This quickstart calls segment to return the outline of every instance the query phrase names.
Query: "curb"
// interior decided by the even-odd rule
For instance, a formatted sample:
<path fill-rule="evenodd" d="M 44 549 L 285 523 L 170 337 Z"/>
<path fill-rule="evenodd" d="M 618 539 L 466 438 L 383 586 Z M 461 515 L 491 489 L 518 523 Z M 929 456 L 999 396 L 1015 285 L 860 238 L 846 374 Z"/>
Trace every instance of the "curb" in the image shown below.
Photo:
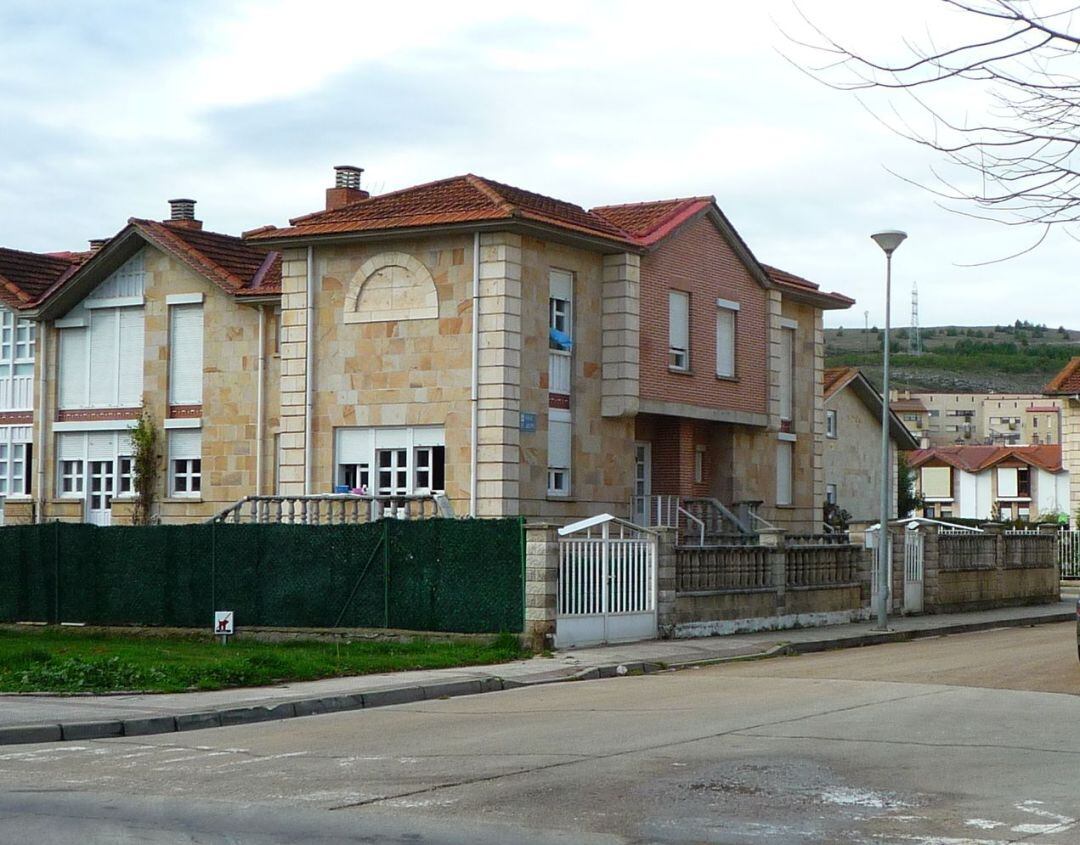
<path fill-rule="evenodd" d="M 892 643 L 1011 627 L 1025 627 L 1071 621 L 1077 618 L 1073 610 L 1032 618 L 1019 618 L 949 625 L 924 629 L 888 631 L 843 638 L 781 643 L 761 652 L 714 658 L 696 659 L 678 663 L 636 662 L 592 667 L 567 675 L 528 680 L 488 678 L 376 690 L 369 692 L 304 699 L 267 706 L 254 706 L 202 711 L 167 716 L 135 717 L 123 719 L 0 727 L 0 745 L 8 745 L 140 736 L 276 721 L 299 717 L 382 707 L 428 700 L 439 700 L 558 683 L 645 675 L 715 665 Z"/>

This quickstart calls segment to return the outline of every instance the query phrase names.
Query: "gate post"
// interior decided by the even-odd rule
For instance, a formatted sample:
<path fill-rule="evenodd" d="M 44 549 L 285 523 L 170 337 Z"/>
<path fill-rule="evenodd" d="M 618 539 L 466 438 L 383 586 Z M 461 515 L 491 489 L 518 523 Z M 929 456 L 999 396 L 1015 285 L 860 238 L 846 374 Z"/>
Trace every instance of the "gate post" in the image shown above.
<path fill-rule="evenodd" d="M 786 614 L 786 607 L 787 561 L 786 540 L 786 532 L 781 529 L 762 529 L 759 533 L 759 545 L 769 549 L 769 566 L 771 582 L 771 586 L 774 592 L 775 614 L 778 618 Z"/>
<path fill-rule="evenodd" d="M 660 526 L 657 530 L 656 547 L 656 577 L 657 591 L 656 602 L 658 635 L 663 638 L 670 638 L 676 621 L 676 603 L 677 593 L 676 578 L 677 556 L 676 547 L 678 535 L 677 529 Z"/>
<path fill-rule="evenodd" d="M 525 538 L 525 606 L 524 633 L 528 643 L 534 650 L 540 651 L 550 647 L 554 636 L 557 601 L 559 558 L 559 545 L 556 525 L 544 523 L 527 523 L 524 528 Z"/>

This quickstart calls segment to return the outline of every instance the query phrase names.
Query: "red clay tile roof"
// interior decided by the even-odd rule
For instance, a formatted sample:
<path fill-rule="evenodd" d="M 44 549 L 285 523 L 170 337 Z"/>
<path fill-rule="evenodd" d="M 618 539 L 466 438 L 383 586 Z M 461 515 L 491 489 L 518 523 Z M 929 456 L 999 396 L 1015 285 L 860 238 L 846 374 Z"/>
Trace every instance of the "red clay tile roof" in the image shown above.
<path fill-rule="evenodd" d="M 1050 395 L 1061 394 L 1080 394 L 1080 356 L 1072 358 L 1068 363 L 1046 386 L 1043 392 Z"/>
<path fill-rule="evenodd" d="M 641 245 L 648 246 L 661 240 L 685 222 L 715 203 L 715 197 L 704 196 L 595 207 L 589 213 L 602 217 L 629 234 Z"/>
<path fill-rule="evenodd" d="M 932 460 L 937 460 L 967 472 L 976 473 L 1008 459 L 1012 459 L 1053 472 L 1062 471 L 1061 448 L 1060 444 L 1054 445 L 1020 446 L 1001 446 L 983 445 L 939 447 L 913 451 L 909 457 L 909 464 L 913 467 L 918 467 Z"/>
<path fill-rule="evenodd" d="M 0 248 L 0 301 L 13 308 L 28 308 L 36 304 L 41 297 L 58 283 L 70 276 L 81 263 L 73 253 L 41 254 Z"/>
<path fill-rule="evenodd" d="M 132 218 L 129 223 L 150 242 L 181 260 L 193 270 L 214 282 L 230 294 L 241 296 L 269 295 L 281 293 L 281 257 L 279 253 L 255 245 L 233 236 L 162 222 Z"/>
<path fill-rule="evenodd" d="M 819 285 L 804 278 L 791 273 L 769 265 L 761 264 L 773 283 L 782 289 L 786 288 L 795 291 L 816 293 L 834 300 L 847 307 L 855 303 L 855 300 L 837 292 L 821 292 Z"/>
<path fill-rule="evenodd" d="M 894 400 L 890 404 L 890 408 L 895 412 L 928 412 L 927 408 L 922 401 L 916 398 Z"/>
<path fill-rule="evenodd" d="M 290 220 L 291 228 L 264 228 L 245 233 L 248 240 L 298 236 L 364 232 L 460 223 L 523 219 L 618 242 L 632 242 L 627 233 L 612 223 L 573 204 L 473 175 L 467 174 L 367 198 L 332 211 L 320 211 Z"/>
<path fill-rule="evenodd" d="M 848 383 L 852 379 L 858 376 L 860 370 L 856 367 L 841 367 L 837 368 L 828 368 L 823 371 L 823 395 L 825 399 L 829 398 L 838 390 Z"/>

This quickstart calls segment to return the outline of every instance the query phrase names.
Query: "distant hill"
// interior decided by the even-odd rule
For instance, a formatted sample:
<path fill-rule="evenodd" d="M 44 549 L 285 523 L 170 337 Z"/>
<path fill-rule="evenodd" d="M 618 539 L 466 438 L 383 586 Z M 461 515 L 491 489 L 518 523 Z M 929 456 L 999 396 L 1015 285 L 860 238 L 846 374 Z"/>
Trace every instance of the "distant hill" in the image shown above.
<path fill-rule="evenodd" d="M 1039 392 L 1070 358 L 1080 354 L 1080 331 L 1019 322 L 1009 325 L 972 327 L 968 326 L 934 326 L 919 329 L 923 352 L 915 355 L 912 350 L 913 336 L 909 327 L 893 328 L 891 334 L 890 380 L 892 388 L 944 392 Z M 882 333 L 878 327 L 825 329 L 826 366 L 858 366 L 879 389 L 881 384 L 881 365 Z"/>

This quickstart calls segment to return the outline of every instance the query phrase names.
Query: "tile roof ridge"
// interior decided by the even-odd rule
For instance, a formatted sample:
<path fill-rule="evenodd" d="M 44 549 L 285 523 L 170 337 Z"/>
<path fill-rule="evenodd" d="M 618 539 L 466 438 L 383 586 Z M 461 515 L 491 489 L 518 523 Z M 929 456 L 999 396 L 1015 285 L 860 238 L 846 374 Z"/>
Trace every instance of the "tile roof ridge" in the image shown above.
<path fill-rule="evenodd" d="M 161 222 L 130 217 L 129 222 L 142 234 L 159 246 L 163 247 L 190 267 L 211 280 L 230 293 L 245 286 L 244 281 L 211 259 L 195 246 L 180 236 L 179 232 L 188 231 L 180 227 L 169 227 Z M 214 236 L 222 233 L 209 232 Z"/>
<path fill-rule="evenodd" d="M 589 211 L 599 211 L 609 209 L 618 209 L 644 207 L 672 203 L 683 204 L 693 202 L 705 202 L 716 203 L 715 196 L 709 195 L 699 195 L 701 196 L 678 197 L 654 200 L 638 201 L 624 203 L 606 204 L 592 207 Z"/>
<path fill-rule="evenodd" d="M 503 184 L 469 173 L 463 177 L 466 182 L 510 216 L 519 216 L 519 208 L 502 195 L 493 185 L 499 185 Z M 515 190 L 526 190 L 519 188 Z"/>

